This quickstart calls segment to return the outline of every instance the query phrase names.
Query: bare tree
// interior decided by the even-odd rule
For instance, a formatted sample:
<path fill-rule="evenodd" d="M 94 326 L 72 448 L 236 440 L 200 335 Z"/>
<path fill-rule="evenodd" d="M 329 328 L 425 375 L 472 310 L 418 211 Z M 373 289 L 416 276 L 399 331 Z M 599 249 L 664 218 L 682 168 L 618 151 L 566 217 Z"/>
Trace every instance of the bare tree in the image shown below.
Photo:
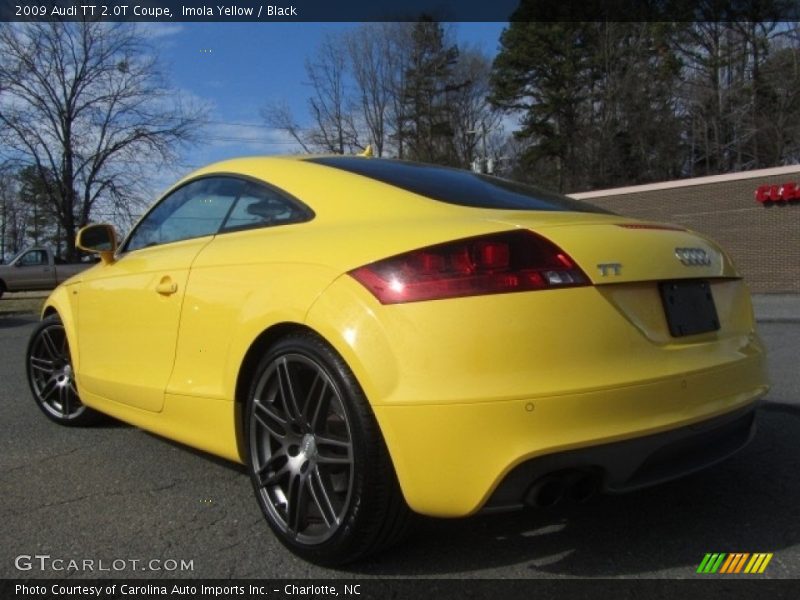
<path fill-rule="evenodd" d="M 468 48 L 461 58 L 452 31 L 439 23 L 427 21 L 419 23 L 376 23 L 364 24 L 343 34 L 326 36 L 306 64 L 306 71 L 312 92 L 308 100 L 311 125 L 300 127 L 291 108 L 284 102 L 275 102 L 262 109 L 261 115 L 269 126 L 288 133 L 307 152 L 351 153 L 369 143 L 376 156 L 392 155 L 468 166 L 474 157 L 476 147 L 496 130 L 500 116 L 487 102 L 490 60 L 474 48 Z"/>
<path fill-rule="evenodd" d="M 688 123 L 687 128 L 692 151 L 689 164 L 691 174 L 705 174 L 770 166 L 775 162 L 772 142 L 763 136 L 773 120 L 770 73 L 765 72 L 764 67 L 771 59 L 772 50 L 780 47 L 779 38 L 788 35 L 786 24 L 755 20 L 729 22 L 709 21 L 694 23 L 677 42 L 685 64 L 685 84 L 680 93 Z"/>
<path fill-rule="evenodd" d="M 7 161 L 0 165 L 0 261 L 7 255 L 13 256 L 30 244 L 38 244 L 55 233 L 56 229 L 50 206 L 45 204 L 40 196 L 41 187 L 36 171 L 31 167 L 26 167 L 20 170 Z"/>
<path fill-rule="evenodd" d="M 269 127 L 288 133 L 302 148 L 305 153 L 312 153 L 311 145 L 314 143 L 310 135 L 308 130 L 304 129 L 296 122 L 291 109 L 285 102 L 276 102 L 268 104 L 260 110 L 260 114 Z"/>
<path fill-rule="evenodd" d="M 8 164 L 2 164 L 0 168 L 0 264 L 4 261 L 8 249 L 13 253 L 17 251 L 18 210 L 17 197 L 17 182 L 12 169 Z"/>
<path fill-rule="evenodd" d="M 414 45 L 413 32 L 413 23 L 403 22 L 383 24 L 382 33 L 386 40 L 387 63 L 390 76 L 388 82 L 389 95 L 391 100 L 388 115 L 388 138 L 392 143 L 397 157 L 401 159 L 406 158 L 408 145 L 404 132 L 404 116 L 405 112 L 404 101 L 405 91 L 408 85 L 407 72 L 411 65 Z"/>
<path fill-rule="evenodd" d="M 346 46 L 341 37 L 330 34 L 323 39 L 314 57 L 306 61 L 306 73 L 313 91 L 309 101 L 309 109 L 315 124 L 310 136 L 315 145 L 329 152 L 342 154 L 353 149 L 362 147 L 359 143 L 354 118 L 349 106 L 346 85 L 347 81 L 348 57 Z"/>
<path fill-rule="evenodd" d="M 286 132 L 307 152 L 319 151 L 340 154 L 364 148 L 360 141 L 354 108 L 348 90 L 350 62 L 345 36 L 329 34 L 321 42 L 312 58 L 306 59 L 305 66 L 308 83 L 312 90 L 308 100 L 308 107 L 312 125 L 305 127 L 300 126 L 295 119 L 292 109 L 284 102 L 280 101 L 267 104 L 261 111 L 261 116 L 270 127 Z"/>
<path fill-rule="evenodd" d="M 357 92 L 357 105 L 367 131 L 368 140 L 376 156 L 383 156 L 387 141 L 393 94 L 393 84 L 397 57 L 394 52 L 394 42 L 398 38 L 391 33 L 400 23 L 369 23 L 347 33 L 346 40 L 353 77 Z"/>
<path fill-rule="evenodd" d="M 458 60 L 454 66 L 453 81 L 457 82 L 448 96 L 448 103 L 450 107 L 453 133 L 453 143 L 459 166 L 468 168 L 477 156 L 487 159 L 495 153 L 497 134 L 500 127 L 501 113 L 489 104 L 491 60 L 477 48 L 466 47 L 460 50 Z"/>
<path fill-rule="evenodd" d="M 205 114 L 203 108 L 184 105 L 179 95 L 165 85 L 152 50 L 131 24 L 41 22 L 36 24 L 0 24 L 0 142 L 9 160 L 34 167 L 47 185 L 47 197 L 66 237 L 66 255 L 75 258 L 74 236 L 77 228 L 88 222 L 95 207 L 102 204 L 114 212 L 130 212 L 145 190 L 154 165 L 174 160 L 181 144 L 191 141 Z"/>

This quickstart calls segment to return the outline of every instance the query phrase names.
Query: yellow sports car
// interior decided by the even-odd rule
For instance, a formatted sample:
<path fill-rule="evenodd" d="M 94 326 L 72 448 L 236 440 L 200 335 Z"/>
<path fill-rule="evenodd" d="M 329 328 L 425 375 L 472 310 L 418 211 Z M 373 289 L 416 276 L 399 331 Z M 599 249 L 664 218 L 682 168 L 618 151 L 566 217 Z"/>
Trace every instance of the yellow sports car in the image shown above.
<path fill-rule="evenodd" d="M 631 220 L 537 188 L 456 169 L 385 159 L 336 156 L 242 158 L 201 168 L 177 184 L 150 209 L 120 246 L 109 225 L 89 225 L 78 234 L 78 246 L 101 257 L 100 263 L 53 291 L 28 347 L 27 370 L 34 399 L 48 417 L 61 424 L 87 425 L 102 413 L 219 456 L 246 464 L 265 518 L 283 545 L 312 562 L 331 565 L 354 560 L 397 540 L 412 512 L 447 517 L 582 499 L 597 491 L 626 491 L 670 479 L 718 462 L 746 444 L 754 432 L 754 403 L 768 390 L 763 345 L 756 333 L 748 291 L 727 255 L 713 241 L 681 227 Z"/>

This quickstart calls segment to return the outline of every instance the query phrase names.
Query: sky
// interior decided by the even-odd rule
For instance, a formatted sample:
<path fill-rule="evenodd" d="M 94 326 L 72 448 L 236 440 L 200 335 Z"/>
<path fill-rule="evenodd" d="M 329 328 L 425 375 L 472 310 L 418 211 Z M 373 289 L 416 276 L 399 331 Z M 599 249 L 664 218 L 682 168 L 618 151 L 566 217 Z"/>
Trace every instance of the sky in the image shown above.
<path fill-rule="evenodd" d="M 242 155 L 290 153 L 299 149 L 284 133 L 268 129 L 259 114 L 261 108 L 269 102 L 284 101 L 293 109 L 295 116 L 302 124 L 307 115 L 306 106 L 310 91 L 305 74 L 304 61 L 312 54 L 325 34 L 354 28 L 358 24 L 338 23 L 188 23 L 169 24 L 149 23 L 143 25 L 159 55 L 169 84 L 186 96 L 210 106 L 210 122 L 199 145 L 185 152 L 183 164 L 165 172 L 163 186 L 170 184 L 169 178 L 185 175 L 188 168 L 196 168 L 215 161 Z M 491 56 L 496 54 L 499 37 L 506 23 L 456 23 L 451 25 L 458 43 L 477 46 Z"/>

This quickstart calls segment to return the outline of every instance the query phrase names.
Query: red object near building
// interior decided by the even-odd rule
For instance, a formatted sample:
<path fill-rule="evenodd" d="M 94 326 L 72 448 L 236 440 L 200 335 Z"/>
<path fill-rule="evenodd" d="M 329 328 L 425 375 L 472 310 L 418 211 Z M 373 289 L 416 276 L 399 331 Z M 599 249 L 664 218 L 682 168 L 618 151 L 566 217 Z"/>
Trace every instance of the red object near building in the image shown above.
<path fill-rule="evenodd" d="M 795 200 L 800 200 L 800 189 L 795 182 L 787 182 L 780 185 L 765 184 L 758 187 L 755 192 L 755 199 L 762 204 L 768 202 L 787 202 Z"/>

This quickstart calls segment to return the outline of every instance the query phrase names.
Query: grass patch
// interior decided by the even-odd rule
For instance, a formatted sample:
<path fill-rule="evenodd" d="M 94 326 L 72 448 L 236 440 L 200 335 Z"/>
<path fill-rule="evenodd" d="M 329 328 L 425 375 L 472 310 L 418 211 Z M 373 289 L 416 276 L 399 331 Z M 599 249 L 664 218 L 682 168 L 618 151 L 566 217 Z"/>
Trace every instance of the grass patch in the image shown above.
<path fill-rule="evenodd" d="M 23 314 L 39 315 L 46 298 L 44 296 L 32 297 L 14 297 L 14 295 L 4 295 L 0 300 L 0 315 Z"/>

